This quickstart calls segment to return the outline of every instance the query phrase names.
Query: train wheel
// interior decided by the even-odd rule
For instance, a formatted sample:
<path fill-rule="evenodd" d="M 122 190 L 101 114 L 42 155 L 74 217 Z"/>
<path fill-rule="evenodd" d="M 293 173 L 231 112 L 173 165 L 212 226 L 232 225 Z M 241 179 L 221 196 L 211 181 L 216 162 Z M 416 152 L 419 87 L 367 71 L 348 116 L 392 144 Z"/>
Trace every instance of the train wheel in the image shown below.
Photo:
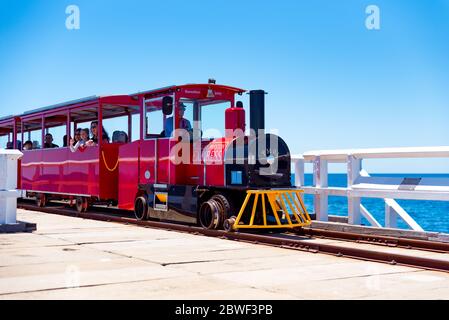
<path fill-rule="evenodd" d="M 41 208 L 46 206 L 47 202 L 47 196 L 45 194 L 41 193 L 36 195 L 36 205 Z"/>
<path fill-rule="evenodd" d="M 207 201 L 203 203 L 200 207 L 199 214 L 199 223 L 203 228 L 210 229 L 221 229 L 223 225 L 223 222 L 228 214 L 230 209 L 230 205 L 227 199 L 222 194 L 217 194 Z"/>
<path fill-rule="evenodd" d="M 212 200 L 209 200 L 205 202 L 200 206 L 199 215 L 199 222 L 202 227 L 206 229 L 217 229 L 219 222 L 219 208 L 217 202 Z"/>
<path fill-rule="evenodd" d="M 136 219 L 141 220 L 147 220 L 148 218 L 148 206 L 147 201 L 145 197 L 142 196 L 137 198 L 136 199 L 135 201 L 134 212 Z"/>
<path fill-rule="evenodd" d="M 86 198 L 82 197 L 78 197 L 76 198 L 76 202 L 75 204 L 77 212 L 80 213 L 86 212 L 88 207 L 88 202 Z"/>
<path fill-rule="evenodd" d="M 227 217 L 229 217 L 231 210 L 231 205 L 227 198 L 224 195 L 220 194 L 216 194 L 210 199 L 216 201 L 220 207 L 220 213 L 218 229 L 222 229 L 223 225 L 224 222 Z"/>
<path fill-rule="evenodd" d="M 225 220 L 223 224 L 223 227 L 225 231 L 230 232 L 234 231 L 233 226 L 236 220 L 236 218 L 237 217 L 233 216 L 228 219 Z"/>

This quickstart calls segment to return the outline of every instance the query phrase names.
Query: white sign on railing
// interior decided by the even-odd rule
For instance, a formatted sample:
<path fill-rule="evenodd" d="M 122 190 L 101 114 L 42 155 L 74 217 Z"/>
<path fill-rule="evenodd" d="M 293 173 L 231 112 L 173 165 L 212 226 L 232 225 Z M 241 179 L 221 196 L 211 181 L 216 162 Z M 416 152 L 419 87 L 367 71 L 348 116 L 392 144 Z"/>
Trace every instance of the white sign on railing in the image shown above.
<path fill-rule="evenodd" d="M 412 229 L 416 231 L 424 231 L 419 225 L 394 199 L 437 200 L 449 201 L 449 177 L 421 177 L 417 178 L 397 177 L 371 177 L 362 167 L 362 159 L 414 158 L 449 158 L 449 146 L 437 147 L 395 148 L 316 151 L 307 152 L 302 156 L 293 156 L 292 160 L 295 164 L 295 186 L 302 188 L 306 194 L 314 194 L 314 207 L 317 220 L 328 221 L 328 195 L 343 196 L 348 197 L 348 223 L 360 225 L 362 216 L 366 218 L 372 226 L 381 227 L 381 225 L 361 203 L 361 197 L 376 198 L 384 198 L 385 204 L 385 227 L 397 227 L 397 218 L 399 217 Z M 328 187 L 328 167 L 328 163 L 347 163 L 347 187 Z M 313 187 L 305 186 L 304 177 L 304 169 L 305 163 L 313 163 Z"/>

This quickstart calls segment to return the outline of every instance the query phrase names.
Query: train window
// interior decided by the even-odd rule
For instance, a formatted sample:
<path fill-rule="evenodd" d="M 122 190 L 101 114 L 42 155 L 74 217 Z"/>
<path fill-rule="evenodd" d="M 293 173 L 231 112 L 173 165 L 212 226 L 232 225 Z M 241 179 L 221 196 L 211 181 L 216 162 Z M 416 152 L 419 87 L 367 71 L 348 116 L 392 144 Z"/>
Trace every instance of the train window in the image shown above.
<path fill-rule="evenodd" d="M 64 140 L 66 137 L 66 125 L 60 125 L 62 126 L 57 126 L 49 128 L 46 131 L 46 136 L 49 134 L 51 135 L 51 139 L 47 137 L 45 137 L 44 146 L 46 148 L 57 148 L 66 147 L 68 142 L 67 139 L 65 142 Z"/>
<path fill-rule="evenodd" d="M 32 149 L 40 149 L 42 146 L 42 134 L 41 119 L 32 119 L 34 120 L 29 120 L 23 123 L 24 132 L 23 137 L 24 142 L 29 141 L 33 142 L 32 143 Z"/>
<path fill-rule="evenodd" d="M 0 148 L 2 148 L 6 149 L 10 146 L 11 146 L 12 137 L 11 133 L 7 133 L 9 134 L 1 135 L 0 138 Z M 8 143 L 9 141 L 9 145 Z"/>
<path fill-rule="evenodd" d="M 34 130 L 32 131 L 27 131 L 29 132 L 25 133 L 24 140 L 27 141 L 27 140 L 31 141 L 33 145 L 33 149 L 40 149 L 41 147 L 41 141 L 42 137 L 41 134 L 42 134 L 41 130 Z"/>
<path fill-rule="evenodd" d="M 130 140 L 132 142 L 139 140 L 140 140 L 140 114 L 133 114 L 132 117 L 132 136 Z"/>
<path fill-rule="evenodd" d="M 201 127 L 203 134 L 203 138 L 208 139 L 212 139 L 222 137 L 225 135 L 225 122 L 224 120 L 225 110 L 230 107 L 230 101 L 220 102 L 206 105 L 204 104 L 201 105 Z"/>
<path fill-rule="evenodd" d="M 162 109 L 162 97 L 158 98 L 147 100 L 145 104 L 145 116 L 146 138 L 154 138 L 165 137 L 165 131 L 164 122 L 169 121 L 170 115 L 167 116 L 163 114 Z"/>
<path fill-rule="evenodd" d="M 89 129 L 89 138 L 93 137 L 92 136 L 92 134 L 90 130 L 91 124 L 92 121 L 87 122 L 77 123 L 77 129 Z M 74 134 L 74 130 L 72 127 L 71 134 L 72 135 Z"/>
<path fill-rule="evenodd" d="M 106 130 L 111 140 L 111 142 L 119 142 L 124 143 L 129 142 L 128 139 L 128 116 L 124 116 L 120 117 L 116 117 L 108 119 L 103 119 L 103 124 L 104 130 Z"/>
<path fill-rule="evenodd" d="M 193 116 L 194 102 L 183 101 L 182 98 L 179 103 L 177 108 L 181 111 L 180 115 L 182 115 L 182 123 L 180 124 L 180 128 L 184 129 L 190 132 L 192 132 L 194 124 L 193 119 L 194 121 Z"/>
<path fill-rule="evenodd" d="M 22 150 L 23 146 L 22 139 L 21 141 L 22 137 L 22 134 L 20 129 L 18 129 L 17 132 L 16 141 L 17 139 L 17 148 L 18 150 Z"/>

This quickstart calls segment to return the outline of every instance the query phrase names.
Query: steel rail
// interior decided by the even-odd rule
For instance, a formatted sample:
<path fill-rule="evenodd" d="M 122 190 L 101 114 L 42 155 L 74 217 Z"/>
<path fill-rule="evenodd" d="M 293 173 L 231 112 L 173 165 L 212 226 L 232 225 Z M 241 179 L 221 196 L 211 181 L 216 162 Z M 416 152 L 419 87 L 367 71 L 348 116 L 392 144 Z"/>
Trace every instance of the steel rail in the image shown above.
<path fill-rule="evenodd" d="M 111 210 L 107 215 L 108 209 L 95 207 L 96 212 L 78 213 L 72 209 L 65 207 L 60 207 L 50 206 L 42 208 L 32 205 L 19 202 L 18 207 L 23 209 L 67 216 L 76 216 L 82 218 L 102 221 L 122 223 L 167 230 L 183 232 L 227 239 L 237 241 L 243 241 L 258 244 L 268 245 L 309 252 L 329 254 L 340 257 L 346 257 L 355 259 L 399 265 L 429 270 L 449 272 L 449 261 L 431 258 L 384 252 L 330 244 L 307 243 L 303 240 L 311 240 L 307 238 L 299 238 L 298 235 L 277 234 L 273 235 L 265 235 L 243 232 L 228 232 L 221 230 L 210 230 L 195 226 L 156 221 L 142 221 L 129 217 L 129 213 L 122 210 L 114 210 L 116 215 L 111 215 Z M 98 213 L 102 211 L 106 213 Z"/>
<path fill-rule="evenodd" d="M 420 250 L 443 253 L 449 253 L 449 243 L 445 242 L 415 239 L 400 237 L 364 234 L 349 232 L 345 232 L 322 229 L 308 227 L 308 228 L 297 229 L 295 234 L 302 236 L 310 236 L 327 238 L 332 239 L 354 241 L 360 243 L 364 243 L 376 245 L 391 246 L 408 249 L 413 249 Z"/>

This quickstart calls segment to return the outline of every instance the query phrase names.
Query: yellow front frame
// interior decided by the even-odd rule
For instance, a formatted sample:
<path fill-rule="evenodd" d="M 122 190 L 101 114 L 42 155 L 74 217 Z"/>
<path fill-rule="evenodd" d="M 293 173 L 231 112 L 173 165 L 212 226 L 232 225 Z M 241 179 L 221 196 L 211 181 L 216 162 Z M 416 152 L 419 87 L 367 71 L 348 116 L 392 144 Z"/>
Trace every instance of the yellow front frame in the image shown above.
<path fill-rule="evenodd" d="M 303 190 L 289 189 L 278 189 L 276 190 L 248 190 L 246 197 L 233 226 L 233 229 L 261 229 L 284 228 L 291 228 L 307 226 L 311 224 L 311 219 L 307 211 L 302 198 Z M 246 208 L 252 197 L 254 200 L 249 224 L 240 224 Z M 268 206 L 269 204 L 277 224 L 268 224 L 267 219 L 266 200 L 268 200 Z M 253 223 L 257 214 L 262 214 L 263 221 L 263 225 Z M 262 212 L 256 212 L 257 206 L 259 199 L 261 199 L 262 207 Z M 279 212 L 281 212 L 287 221 L 287 223 L 282 223 L 283 217 L 279 217 Z"/>

